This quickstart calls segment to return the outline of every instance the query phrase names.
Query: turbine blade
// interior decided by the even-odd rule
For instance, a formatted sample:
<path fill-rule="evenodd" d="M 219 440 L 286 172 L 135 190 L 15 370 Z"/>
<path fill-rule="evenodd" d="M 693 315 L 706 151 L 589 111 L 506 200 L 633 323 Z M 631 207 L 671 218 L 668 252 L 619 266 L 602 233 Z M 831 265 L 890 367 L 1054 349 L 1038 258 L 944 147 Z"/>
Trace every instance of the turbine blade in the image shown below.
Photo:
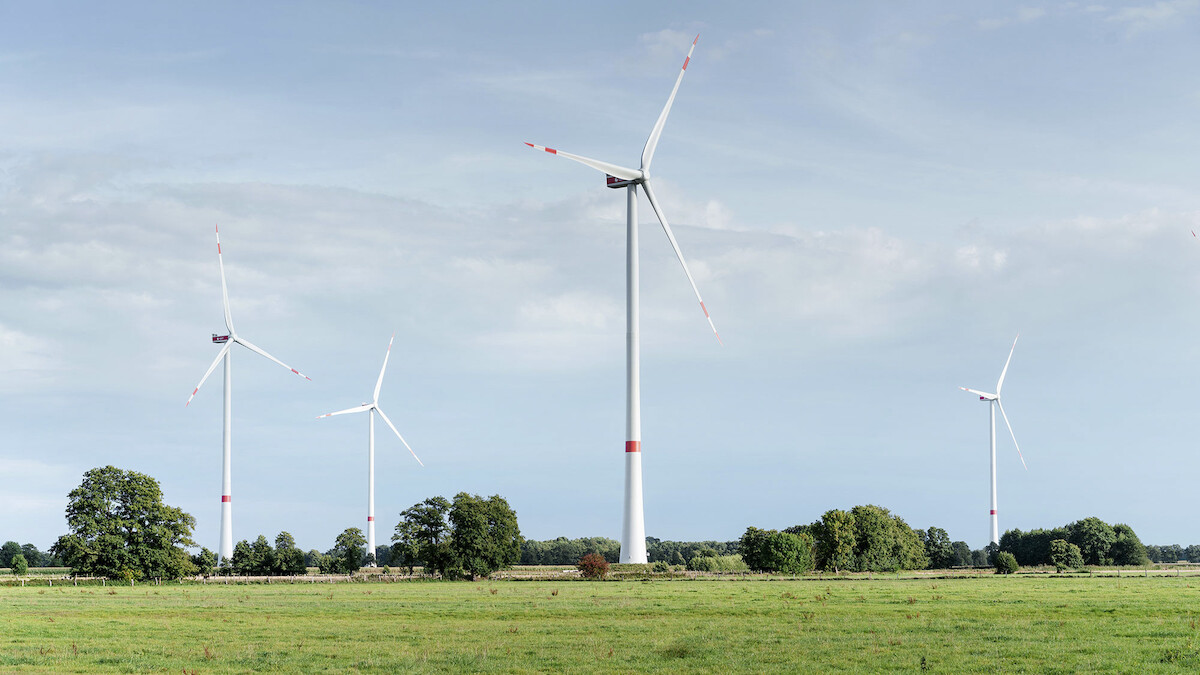
<path fill-rule="evenodd" d="M 648 170 L 664 126 L 685 73 L 699 36 L 697 35 L 693 42 L 669 97 L 644 147 L 641 159 L 641 168 L 643 172 Z"/>
<path fill-rule="evenodd" d="M 393 431 L 416 460 L 423 467 L 423 463 L 408 444 L 390 420 L 380 408 L 374 407 L 380 416 Z"/>
<path fill-rule="evenodd" d="M 977 390 L 964 387 L 959 388 L 963 390 L 980 396 L 989 399 L 994 399 L 996 395 L 985 392 Z"/>
<path fill-rule="evenodd" d="M 223 259 L 219 235 L 219 225 L 215 225 L 218 255 L 222 289 L 223 306 L 227 329 L 232 336 L 234 331 L 229 302 L 226 280 L 223 267 Z"/>
<path fill-rule="evenodd" d="M 1006 374 L 1010 362 L 1018 339 L 1019 339 L 1019 333 L 1018 333 L 1011 348 L 1010 353 L 1003 369 L 997 385 L 997 390 L 996 395 L 999 396 L 1001 392 L 1002 387 Z"/>
<path fill-rule="evenodd" d="M 1007 417 L 1001 402 L 997 397 L 996 402 L 1001 412 L 1007 427 L 1014 442 L 1014 445 L 1017 451 L 1022 464 L 1025 469 L 1028 470 L 1028 468 L 1021 452 L 1010 423 Z"/>
<path fill-rule="evenodd" d="M 231 337 L 231 341 L 234 341 L 240 344 L 266 358 L 286 368 L 299 376 L 311 381 L 311 378 L 308 377 L 274 357 L 255 345 L 240 337 Z"/>
<path fill-rule="evenodd" d="M 319 419 L 336 415 L 369 411 L 373 406 L 369 404 L 365 404 L 353 408 L 329 413 L 319 416 L 315 419 Z"/>
<path fill-rule="evenodd" d="M 642 185 L 643 189 L 665 232 L 689 281 L 719 344 L 723 344 L 715 327 L 685 260 L 680 248 L 658 203 L 651 188 L 649 181 L 645 181 Z"/>
<path fill-rule="evenodd" d="M 526 145 L 537 150 L 542 150 L 546 152 L 570 159 L 624 180 L 637 180 L 642 178 L 642 172 L 640 171 L 593 159 L 526 142 Z"/>
<path fill-rule="evenodd" d="M 395 333 L 393 333 L 389 343 L 377 382 L 374 391 L 373 398 L 373 402 L 377 403 L 387 364 Z"/>
<path fill-rule="evenodd" d="M 230 343 L 227 342 L 220 351 L 215 359 L 207 370 L 197 386 L 195 388 L 185 404 L 185 407 L 189 406 L 191 401 L 208 378 L 230 349 Z"/>

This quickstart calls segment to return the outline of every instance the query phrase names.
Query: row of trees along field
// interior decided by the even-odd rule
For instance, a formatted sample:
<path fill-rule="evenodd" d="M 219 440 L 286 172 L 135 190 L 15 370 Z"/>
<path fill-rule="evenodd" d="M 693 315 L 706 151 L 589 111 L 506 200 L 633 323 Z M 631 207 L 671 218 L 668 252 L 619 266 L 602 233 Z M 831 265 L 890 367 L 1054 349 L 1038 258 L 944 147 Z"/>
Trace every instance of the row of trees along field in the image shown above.
<path fill-rule="evenodd" d="M 1077 547 L 1085 565 L 1107 565 L 1138 566 L 1150 563 L 1146 548 L 1130 526 L 1123 524 L 1110 525 L 1096 517 L 1089 517 L 1063 526 L 1051 529 L 1037 529 L 1027 532 L 1016 529 L 1006 531 L 1000 540 L 999 550 L 1013 555 L 1020 566 L 1054 565 L 1052 545 L 1060 541 Z M 1058 544 L 1059 549 L 1064 549 L 1064 544 Z"/>
<path fill-rule="evenodd" d="M 522 543 L 520 565 L 574 565 L 587 554 L 596 553 L 610 563 L 619 562 L 620 542 L 606 537 L 593 537 L 573 539 L 561 537 L 551 540 L 526 540 Z M 665 541 L 652 537 L 646 537 L 648 563 L 664 562 L 671 565 L 689 565 L 695 557 L 723 557 L 737 554 L 738 542 L 703 541 L 697 542 Z"/>
<path fill-rule="evenodd" d="M 1173 563 L 1183 561 L 1194 563 L 1200 563 L 1200 545 L 1190 545 L 1184 548 L 1177 544 L 1160 546 L 1156 545 L 1146 545 L 1146 553 L 1152 563 Z"/>
<path fill-rule="evenodd" d="M 0 548 L 0 568 L 8 568 L 13 566 L 12 561 L 15 556 L 21 556 L 28 567 L 58 567 L 63 566 L 63 562 L 51 553 L 39 551 L 35 545 L 29 543 L 21 545 L 14 541 L 7 541 Z"/>
<path fill-rule="evenodd" d="M 176 578 L 213 571 L 252 575 L 285 575 L 305 573 L 310 562 L 326 573 L 352 573 L 376 557 L 365 550 L 366 541 L 360 529 L 351 527 L 338 536 L 332 549 L 324 554 L 312 551 L 304 555 L 288 532 L 280 532 L 273 547 L 265 536 L 236 544 L 232 557 L 214 571 L 216 556 L 206 548 L 191 556 L 184 547 L 196 547 L 191 537 L 196 520 L 178 508 L 164 504 L 158 481 L 146 475 L 109 466 L 86 471 L 81 485 L 69 493 L 66 513 L 69 533 L 58 538 L 51 551 L 76 575 L 128 579 Z M 431 497 L 403 512 L 388 556 L 393 562 L 411 567 L 418 564 L 447 578 L 467 578 L 483 576 L 519 561 L 522 540 L 515 513 L 504 499 L 496 495 L 486 499 L 463 492 L 452 502 L 442 497 Z M 15 542 L 5 548 L 6 562 L 15 567 L 25 567 L 24 556 Z"/>

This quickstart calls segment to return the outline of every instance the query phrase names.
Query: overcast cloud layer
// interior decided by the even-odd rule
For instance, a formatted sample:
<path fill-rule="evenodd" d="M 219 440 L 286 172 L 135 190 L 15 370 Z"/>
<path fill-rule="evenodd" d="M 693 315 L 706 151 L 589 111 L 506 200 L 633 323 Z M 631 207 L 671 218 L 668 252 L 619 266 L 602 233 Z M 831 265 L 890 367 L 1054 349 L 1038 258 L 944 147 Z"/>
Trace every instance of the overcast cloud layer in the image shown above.
<path fill-rule="evenodd" d="M 642 201 L 643 419 L 647 534 L 670 539 L 734 539 L 749 525 L 784 528 L 860 502 L 885 505 L 916 527 L 938 526 L 978 548 L 987 538 L 987 408 L 956 387 L 993 388 L 1015 334 L 1022 334 L 1005 385 L 1005 402 L 1030 470 L 999 431 L 1000 528 L 1050 527 L 1091 515 L 1132 525 L 1146 543 L 1200 543 L 1200 527 L 1178 503 L 1199 467 L 1192 436 L 1200 289 L 1200 164 L 1200 89 L 1195 78 L 1200 2 L 1096 4 L 1060 3 L 785 8 L 704 3 L 579 7 L 534 3 L 518 14 L 485 3 L 463 10 L 363 5 L 80 6 L 48 4 L 0 7 L 0 445 L 0 537 L 47 547 L 65 530 L 66 495 L 89 468 L 111 464 L 156 476 L 170 502 L 197 516 L 197 542 L 215 549 L 219 522 L 221 383 L 217 372 L 187 409 L 183 402 L 217 352 L 209 335 L 224 331 L 213 227 L 220 224 L 232 310 L 240 334 L 313 378 L 310 383 L 245 350 L 234 351 L 234 540 L 291 530 L 301 547 L 327 549 L 342 529 L 365 524 L 366 420 L 314 417 L 368 400 L 390 335 L 397 336 L 380 403 L 427 465 L 421 469 L 393 437 L 378 437 L 378 538 L 386 542 L 400 510 L 433 494 L 503 494 L 517 510 L 527 538 L 619 536 L 624 442 L 624 197 L 592 170 L 526 148 L 524 141 L 633 165 L 694 35 L 702 34 L 655 158 L 656 189 L 726 345 L 717 346 L 648 204 Z"/>

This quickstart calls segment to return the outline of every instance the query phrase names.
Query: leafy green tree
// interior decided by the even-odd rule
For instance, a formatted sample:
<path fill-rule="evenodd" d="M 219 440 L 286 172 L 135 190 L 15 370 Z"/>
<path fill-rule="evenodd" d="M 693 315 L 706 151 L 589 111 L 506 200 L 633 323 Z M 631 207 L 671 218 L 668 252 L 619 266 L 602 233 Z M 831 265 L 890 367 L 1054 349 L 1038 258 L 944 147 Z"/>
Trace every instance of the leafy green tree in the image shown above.
<path fill-rule="evenodd" d="M 925 531 L 924 546 L 930 569 L 944 569 L 954 566 L 955 556 L 953 547 L 947 532 L 943 528 L 931 527 Z"/>
<path fill-rule="evenodd" d="M 770 532 L 751 526 L 750 525 L 740 538 L 738 552 L 751 570 L 756 571 L 768 571 L 766 560 L 766 541 Z"/>
<path fill-rule="evenodd" d="M 401 512 L 393 537 L 392 559 L 398 565 L 404 564 L 412 572 L 414 565 L 421 564 L 426 572 L 443 573 L 453 563 L 453 556 L 449 548 L 450 528 L 447 517 L 452 504 L 442 496 L 427 499 Z"/>
<path fill-rule="evenodd" d="M 202 548 L 200 552 L 191 556 L 191 561 L 195 568 L 197 574 L 204 576 L 209 576 L 213 573 L 216 562 L 216 555 L 210 550 L 206 548 Z"/>
<path fill-rule="evenodd" d="M 793 534 L 785 532 L 772 532 L 766 538 L 763 550 L 765 567 L 770 571 L 796 575 L 803 574 L 811 571 L 814 567 L 812 538 L 806 534 Z"/>
<path fill-rule="evenodd" d="M 255 566 L 253 556 L 253 550 L 250 544 L 247 540 L 241 540 L 235 544 L 233 554 L 231 557 L 231 566 L 233 574 L 242 575 L 250 575 L 255 573 Z"/>
<path fill-rule="evenodd" d="M 179 578 L 192 572 L 191 561 L 183 547 L 195 545 L 190 537 L 196 520 L 181 510 L 163 503 L 161 488 L 156 480 L 144 474 L 108 466 L 85 472 L 81 485 L 69 493 L 66 514 L 70 533 L 59 538 L 52 549 L 53 554 L 61 558 L 78 575 L 143 578 Z"/>
<path fill-rule="evenodd" d="M 7 541 L 0 548 L 0 567 L 11 568 L 11 561 L 14 556 L 22 553 L 21 545 L 14 541 Z"/>
<path fill-rule="evenodd" d="M 272 574 L 274 570 L 276 561 L 274 551 L 268 539 L 263 535 L 259 535 L 256 539 L 250 546 L 250 573 L 255 575 L 264 576 Z"/>
<path fill-rule="evenodd" d="M 577 563 L 577 567 L 585 578 L 603 580 L 607 575 L 609 571 L 610 563 L 602 556 L 596 553 L 589 553 L 581 558 Z"/>
<path fill-rule="evenodd" d="M 30 542 L 21 546 L 21 552 L 25 559 L 29 567 L 41 567 L 45 566 L 47 557 L 37 549 L 37 547 Z"/>
<path fill-rule="evenodd" d="M 385 544 L 383 545 L 377 545 L 374 553 L 376 565 L 385 567 L 391 564 L 391 546 Z"/>
<path fill-rule="evenodd" d="M 511 566 L 520 560 L 521 539 L 516 513 L 502 497 L 495 495 L 486 499 L 463 492 L 456 495 L 447 518 L 453 529 L 450 541 L 450 547 L 457 563 L 465 572 L 473 577 L 485 577 L 498 570 Z"/>
<path fill-rule="evenodd" d="M 995 557 L 995 561 L 994 566 L 997 574 L 1012 574 L 1018 571 L 1019 566 L 1015 557 L 1010 553 L 1006 551 L 998 551 Z"/>
<path fill-rule="evenodd" d="M 1128 566 L 1140 566 L 1148 564 L 1149 560 L 1146 554 L 1145 547 L 1131 527 L 1125 524 L 1117 524 L 1112 527 L 1115 535 L 1115 540 L 1109 550 L 1109 556 L 1114 564 Z"/>
<path fill-rule="evenodd" d="M 23 554 L 18 553 L 12 556 L 10 563 L 11 571 L 13 575 L 22 576 L 26 574 L 28 570 L 28 566 L 25 558 Z"/>
<path fill-rule="evenodd" d="M 850 512 L 834 509 L 826 512 L 821 519 L 809 528 L 814 540 L 816 563 L 819 568 L 832 571 L 851 570 L 856 567 L 855 552 L 856 545 L 855 522 L 854 517 Z"/>
<path fill-rule="evenodd" d="M 1102 565 L 1111 564 L 1110 549 L 1116 540 L 1116 533 L 1112 527 L 1095 517 L 1089 517 L 1066 526 L 1069 534 L 1068 540 L 1079 547 L 1086 564 L 1093 565 Z"/>
<path fill-rule="evenodd" d="M 1070 543 L 1063 539 L 1057 539 L 1050 542 L 1050 556 L 1051 562 L 1055 567 L 1057 572 L 1061 573 L 1065 569 L 1078 569 L 1084 566 L 1084 562 L 1079 548 L 1074 544 Z"/>
<path fill-rule="evenodd" d="M 274 559 L 274 565 L 275 573 L 282 575 L 301 575 L 307 572 L 305 554 L 296 547 L 294 538 L 290 533 L 283 531 L 278 534 L 275 540 Z"/>
<path fill-rule="evenodd" d="M 333 551 L 332 556 L 338 559 L 338 572 L 348 574 L 358 571 L 361 567 L 365 555 L 366 539 L 361 529 L 352 527 L 345 530 L 337 537 Z"/>
<path fill-rule="evenodd" d="M 963 541 L 956 541 L 951 543 L 953 554 L 953 560 L 952 565 L 956 567 L 966 567 L 972 565 L 971 549 L 967 543 Z"/>

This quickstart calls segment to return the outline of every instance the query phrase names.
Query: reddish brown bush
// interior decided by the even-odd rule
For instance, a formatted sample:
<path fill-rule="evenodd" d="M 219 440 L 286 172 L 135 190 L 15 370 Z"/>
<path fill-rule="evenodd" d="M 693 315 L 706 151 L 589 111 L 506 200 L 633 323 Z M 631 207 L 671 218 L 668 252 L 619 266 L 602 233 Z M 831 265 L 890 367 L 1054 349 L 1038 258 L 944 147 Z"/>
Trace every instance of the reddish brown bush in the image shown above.
<path fill-rule="evenodd" d="M 590 553 L 581 558 L 577 564 L 578 568 L 584 577 L 590 579 L 604 579 L 607 575 L 609 571 L 609 563 L 599 553 Z"/>

